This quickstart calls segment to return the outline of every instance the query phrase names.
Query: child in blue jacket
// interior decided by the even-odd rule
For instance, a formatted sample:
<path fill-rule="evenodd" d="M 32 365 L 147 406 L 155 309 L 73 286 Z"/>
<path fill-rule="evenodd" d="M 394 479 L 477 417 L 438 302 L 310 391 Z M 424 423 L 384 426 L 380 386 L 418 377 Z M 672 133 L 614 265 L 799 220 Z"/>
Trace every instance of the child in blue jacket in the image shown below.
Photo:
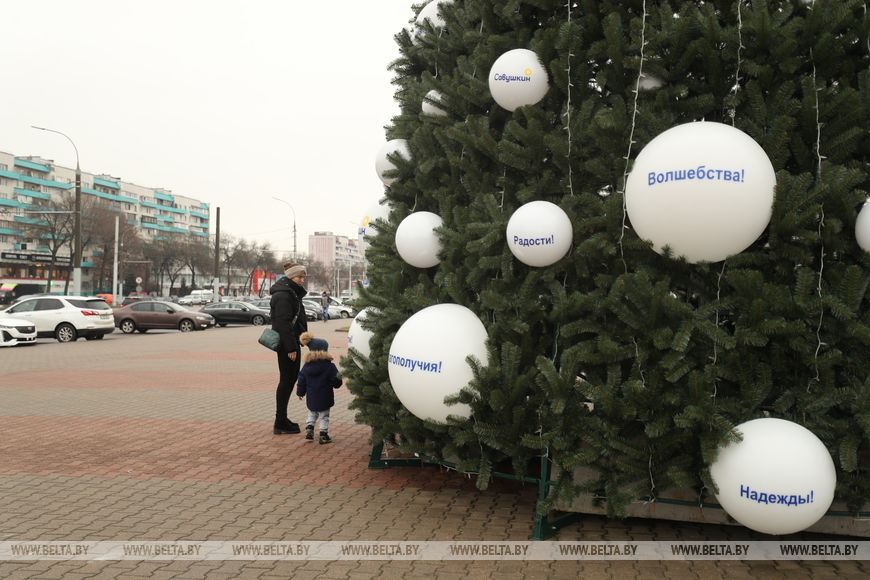
<path fill-rule="evenodd" d="M 329 346 L 327 340 L 315 338 L 307 332 L 300 335 L 300 342 L 308 346 L 309 351 L 305 356 L 305 363 L 299 374 L 297 385 L 297 394 L 300 399 L 305 398 L 308 410 L 305 440 L 313 440 L 314 427 L 318 417 L 320 421 L 319 444 L 327 444 L 333 442 L 328 433 L 330 408 L 334 406 L 334 389 L 338 389 L 343 384 L 337 368 L 333 362 L 333 357 L 328 351 Z"/>

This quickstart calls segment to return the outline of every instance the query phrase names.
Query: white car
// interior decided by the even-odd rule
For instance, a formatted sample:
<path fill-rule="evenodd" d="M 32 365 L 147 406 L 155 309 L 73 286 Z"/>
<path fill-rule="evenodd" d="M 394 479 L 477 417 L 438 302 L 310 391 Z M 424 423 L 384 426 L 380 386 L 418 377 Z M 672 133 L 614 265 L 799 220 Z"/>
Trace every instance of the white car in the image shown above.
<path fill-rule="evenodd" d="M 20 344 L 35 344 L 37 337 L 36 329 L 34 325 L 26 320 L 7 316 L 3 313 L 0 317 L 0 347 L 9 346 L 14 346 Z"/>
<path fill-rule="evenodd" d="M 328 312 L 330 319 L 343 318 L 341 319 L 353 318 L 356 314 L 353 308 L 345 304 L 333 297 L 330 297 L 330 302 Z M 303 303 L 309 305 L 314 306 L 318 312 L 322 313 L 322 306 L 320 296 L 313 296 L 311 293 L 303 298 Z"/>
<path fill-rule="evenodd" d="M 105 335 L 113 332 L 115 328 L 113 311 L 104 300 L 95 297 L 75 296 L 40 296 L 29 298 L 24 298 L 5 311 L 3 315 L 10 315 L 17 319 L 26 320 L 35 326 L 38 337 L 54 337 L 59 342 L 71 342 L 83 337 L 89 340 L 100 340 Z"/>
<path fill-rule="evenodd" d="M 179 299 L 178 303 L 182 305 L 207 304 L 214 301 L 214 292 L 209 290 L 193 290 L 190 294 Z"/>

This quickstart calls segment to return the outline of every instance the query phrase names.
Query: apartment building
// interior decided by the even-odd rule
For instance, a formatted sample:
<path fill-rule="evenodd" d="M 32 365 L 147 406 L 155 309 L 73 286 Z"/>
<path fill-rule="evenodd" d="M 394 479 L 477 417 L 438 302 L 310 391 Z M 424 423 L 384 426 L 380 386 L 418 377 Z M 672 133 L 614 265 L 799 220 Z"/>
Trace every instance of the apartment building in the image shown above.
<path fill-rule="evenodd" d="M 28 225 L 39 222 L 38 212 L 52 200 L 59 200 L 62 192 L 73 192 L 75 185 L 75 169 L 58 165 L 51 160 L 30 156 L 19 156 L 0 151 L 0 280 L 12 279 L 47 280 L 51 256 L 45 240 L 35 237 Z M 89 197 L 101 200 L 112 209 L 122 212 L 129 224 L 135 226 L 142 240 L 151 240 L 168 233 L 193 235 L 208 240 L 209 232 L 209 205 L 201 200 L 175 194 L 166 189 L 140 186 L 106 174 L 94 174 L 81 171 L 81 189 L 83 202 Z M 71 263 L 70 248 L 64 247 L 58 257 L 52 279 L 65 278 Z M 83 277 L 82 292 L 91 292 L 89 269 L 93 267 L 93 249 L 86 248 L 82 260 Z M 83 225 L 89 217 L 85 212 L 81 217 Z"/>
<path fill-rule="evenodd" d="M 332 272 L 333 286 L 325 289 L 335 295 L 348 294 L 357 282 L 365 282 L 365 251 L 363 239 L 354 239 L 328 232 L 317 232 L 309 237 L 309 256 L 311 260 L 323 264 L 326 270 Z"/>

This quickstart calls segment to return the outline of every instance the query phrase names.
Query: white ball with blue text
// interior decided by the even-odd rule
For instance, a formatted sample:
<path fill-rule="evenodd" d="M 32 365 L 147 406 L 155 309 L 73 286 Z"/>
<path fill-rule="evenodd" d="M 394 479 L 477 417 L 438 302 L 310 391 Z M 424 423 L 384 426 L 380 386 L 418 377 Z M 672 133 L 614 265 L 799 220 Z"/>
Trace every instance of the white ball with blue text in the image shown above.
<path fill-rule="evenodd" d="M 542 100 L 548 91 L 549 85 L 548 75 L 537 54 L 529 49 L 513 49 L 501 55 L 493 64 L 490 71 L 488 84 L 491 95 L 498 105 L 511 112 L 522 106 L 535 104 Z"/>
<path fill-rule="evenodd" d="M 776 180 L 773 167 L 765 151 L 749 135 L 731 126 L 713 122 L 693 122 L 671 128 L 657 136 L 644 147 L 638 155 L 627 181 L 625 196 L 626 211 L 633 229 L 640 238 L 651 242 L 655 251 L 662 254 L 668 246 L 675 257 L 683 257 L 690 263 L 718 262 L 743 251 L 753 244 L 768 226 L 772 213 Z"/>
<path fill-rule="evenodd" d="M 537 267 L 550 266 L 564 257 L 570 249 L 573 238 L 572 224 L 566 212 L 553 203 L 539 200 L 526 203 L 513 213 L 506 227 L 507 244 L 510 250 L 517 259 L 530 266 Z"/>
<path fill-rule="evenodd" d="M 388 360 L 388 374 L 393 389 L 402 404 L 410 413 L 423 420 L 444 424 L 451 415 L 464 420 L 471 416 L 471 407 L 462 403 L 447 405 L 444 401 L 445 397 L 457 394 L 473 380 L 473 372 L 466 359 L 471 356 L 485 366 L 489 360 L 486 345 L 488 335 L 484 325 L 472 311 L 460 305 L 452 304 L 437 304 L 420 310 L 405 321 L 397 332 L 390 346 Z"/>
<path fill-rule="evenodd" d="M 406 140 L 402 139 L 395 139 L 386 142 L 377 153 L 375 163 L 377 173 L 384 185 L 389 186 L 397 180 L 398 176 L 385 176 L 387 172 L 396 170 L 396 166 L 389 157 L 397 154 L 407 160 L 411 160 L 411 154 Z"/>
<path fill-rule="evenodd" d="M 742 435 L 742 441 L 729 444 L 719 450 L 718 457 L 710 467 L 710 474 L 717 488 L 716 497 L 723 509 L 738 522 L 746 527 L 759 532 L 778 535 L 795 533 L 807 529 L 823 517 L 833 501 L 836 484 L 836 470 L 829 452 L 819 438 L 803 426 L 777 418 L 760 418 L 740 424 L 734 430 Z"/>
<path fill-rule="evenodd" d="M 413 213 L 404 218 L 397 228 L 395 236 L 395 244 L 401 258 L 407 263 L 418 268 L 427 268 L 432 267 L 440 263 L 438 255 L 442 248 L 442 244 L 435 230 L 444 224 L 442 218 L 436 214 L 429 212 L 422 211 Z"/>

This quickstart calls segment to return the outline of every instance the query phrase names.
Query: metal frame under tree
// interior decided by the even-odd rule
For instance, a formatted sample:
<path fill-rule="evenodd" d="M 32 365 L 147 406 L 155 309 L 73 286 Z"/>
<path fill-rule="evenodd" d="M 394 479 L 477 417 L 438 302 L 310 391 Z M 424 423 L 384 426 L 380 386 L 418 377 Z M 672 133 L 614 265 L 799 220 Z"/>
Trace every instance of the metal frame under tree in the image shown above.
<path fill-rule="evenodd" d="M 494 471 L 491 476 L 503 479 L 537 484 L 538 491 L 532 531 L 530 535 L 530 540 L 545 540 L 550 538 L 561 528 L 579 520 L 581 513 L 567 513 L 557 517 L 551 517 L 547 514 L 541 512 L 541 507 L 549 495 L 552 482 L 550 478 L 551 470 L 551 459 L 547 456 L 540 456 L 540 477 L 533 477 Z M 393 445 L 386 441 L 381 441 L 374 444 L 371 451 L 368 465 L 368 469 L 384 469 L 396 467 L 421 467 L 425 465 L 436 465 L 469 475 L 478 475 L 478 472 L 459 471 L 454 464 L 429 458 L 413 457 L 405 457 L 395 458 L 383 457 L 384 445 Z"/>

